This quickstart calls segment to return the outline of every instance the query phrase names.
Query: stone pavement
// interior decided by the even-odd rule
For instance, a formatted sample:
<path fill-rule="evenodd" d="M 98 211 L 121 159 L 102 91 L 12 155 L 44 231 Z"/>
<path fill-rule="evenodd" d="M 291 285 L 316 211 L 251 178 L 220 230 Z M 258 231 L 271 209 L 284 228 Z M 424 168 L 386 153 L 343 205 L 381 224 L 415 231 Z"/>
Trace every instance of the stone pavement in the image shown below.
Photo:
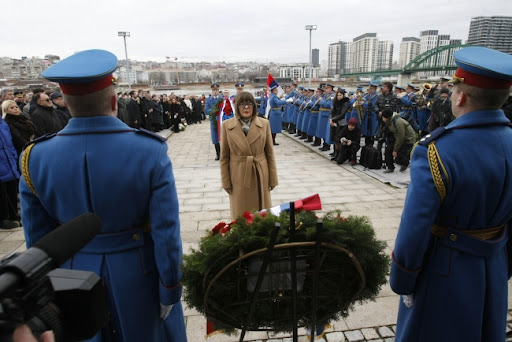
<path fill-rule="evenodd" d="M 322 213 L 335 209 L 341 209 L 344 215 L 366 215 L 371 219 L 378 238 L 387 242 L 388 246 L 387 251 L 391 253 L 396 235 L 405 196 L 406 189 L 392 187 L 346 164 L 339 166 L 329 161 L 328 155 L 304 144 L 284 133 L 277 136 L 277 141 L 280 145 L 274 148 L 278 170 L 279 184 L 272 193 L 273 205 L 303 198 L 316 193 L 320 195 L 323 206 Z M 214 160 L 215 152 L 210 140 L 209 121 L 188 126 L 185 131 L 170 135 L 169 131 L 159 132 L 164 136 L 168 136 L 169 155 L 172 161 L 180 205 L 181 232 L 185 254 L 192 247 L 196 247 L 201 237 L 219 222 L 229 220 L 229 197 L 221 188 L 219 162 Z M 399 297 L 386 285 L 382 289 L 375 301 L 356 306 L 347 318 L 332 323 L 332 327 L 327 330 L 326 338 L 329 342 L 340 341 L 393 341 Z M 205 342 L 206 319 L 192 308 L 185 308 L 188 342 Z M 0 256 L 13 251 L 25 251 L 22 227 L 8 231 L 0 231 Z M 276 334 L 265 332 L 249 332 L 244 341 L 292 342 L 290 334 Z M 238 341 L 238 337 L 218 334 L 208 338 L 210 342 L 223 342 Z M 299 341 L 306 341 L 305 332 L 301 327 Z M 511 307 L 511 289 L 509 285 L 509 307 Z M 509 314 L 509 325 L 512 320 L 512 315 Z"/>

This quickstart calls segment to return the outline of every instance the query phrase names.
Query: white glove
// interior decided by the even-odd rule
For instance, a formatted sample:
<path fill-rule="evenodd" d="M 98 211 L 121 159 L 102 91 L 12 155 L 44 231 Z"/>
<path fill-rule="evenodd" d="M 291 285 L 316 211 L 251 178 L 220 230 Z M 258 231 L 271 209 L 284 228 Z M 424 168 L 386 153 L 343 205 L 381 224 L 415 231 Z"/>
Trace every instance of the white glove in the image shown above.
<path fill-rule="evenodd" d="M 414 294 L 409 294 L 411 295 L 402 295 L 402 298 L 404 303 L 407 308 L 411 308 L 413 306 L 414 302 Z"/>
<path fill-rule="evenodd" d="M 171 311 L 173 306 L 173 304 L 169 305 L 164 305 L 160 303 L 160 317 L 163 321 L 164 320 L 167 318 Z"/>
<path fill-rule="evenodd" d="M 292 100 L 294 99 L 290 98 L 286 100 L 287 103 L 291 103 L 294 101 Z"/>

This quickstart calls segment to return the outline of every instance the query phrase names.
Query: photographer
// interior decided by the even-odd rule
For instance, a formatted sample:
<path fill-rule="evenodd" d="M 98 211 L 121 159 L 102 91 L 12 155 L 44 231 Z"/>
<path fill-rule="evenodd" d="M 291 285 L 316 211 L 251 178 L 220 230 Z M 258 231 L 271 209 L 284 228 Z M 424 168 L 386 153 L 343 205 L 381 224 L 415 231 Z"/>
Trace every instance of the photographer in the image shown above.
<path fill-rule="evenodd" d="M 386 126 L 386 128 L 390 133 L 394 135 L 395 140 L 393 145 L 389 145 L 385 151 L 385 158 L 387 169 L 383 173 L 389 173 L 394 172 L 394 160 L 397 164 L 401 165 L 400 170 L 402 172 L 406 170 L 409 164 L 411 149 L 416 140 L 416 133 L 409 123 L 398 114 L 393 112 L 390 108 L 387 108 L 382 111 L 382 119 Z"/>
<path fill-rule="evenodd" d="M 360 147 L 361 133 L 361 129 L 357 125 L 357 119 L 351 118 L 348 122 L 347 126 L 341 129 L 341 130 L 334 140 L 341 142 L 340 150 L 339 150 L 336 161 L 338 165 L 343 164 L 346 160 L 350 159 L 352 165 L 356 165 L 356 154 Z"/>

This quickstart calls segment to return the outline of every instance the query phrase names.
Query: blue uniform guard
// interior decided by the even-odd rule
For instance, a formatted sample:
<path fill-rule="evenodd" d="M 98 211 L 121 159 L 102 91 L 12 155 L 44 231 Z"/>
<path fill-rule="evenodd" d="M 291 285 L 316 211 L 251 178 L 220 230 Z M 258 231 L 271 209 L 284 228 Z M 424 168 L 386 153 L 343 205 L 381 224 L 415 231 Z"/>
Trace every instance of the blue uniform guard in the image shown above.
<path fill-rule="evenodd" d="M 512 217 L 512 129 L 499 104 L 489 104 L 485 102 L 488 97 L 485 93 L 497 88 L 496 98 L 505 100 L 512 85 L 512 56 L 485 48 L 472 47 L 456 51 L 454 57 L 459 67 L 454 78 L 456 82 L 452 100 L 456 120 L 426 136 L 413 151 L 411 165 L 411 178 L 392 258 L 390 285 L 396 293 L 405 295 L 400 302 L 395 341 L 505 341 L 507 314 L 507 282 L 511 273 L 511 256 L 510 229 L 507 224 Z M 472 101 L 465 92 L 475 93 Z"/>
<path fill-rule="evenodd" d="M 62 131 L 35 141 L 24 151 L 21 159 L 24 175 L 20 181 L 22 217 L 28 247 L 62 223 L 87 212 L 96 213 L 102 220 L 102 232 L 62 267 L 91 271 L 101 276 L 107 290 L 112 320 L 92 341 L 187 341 L 181 303 L 180 266 L 182 251 L 177 193 L 170 159 L 167 155 L 167 146 L 163 139 L 151 133 L 130 128 L 115 117 L 115 100 L 112 114 L 99 113 L 95 116 L 73 117 Z M 107 51 L 89 50 L 71 56 L 45 71 L 42 76 L 60 83 L 65 96 L 72 94 L 75 102 L 82 95 L 101 93 L 115 96 L 111 75 L 117 64 L 115 56 Z M 171 309 L 170 314 L 164 319 L 161 309 L 165 311 Z"/>

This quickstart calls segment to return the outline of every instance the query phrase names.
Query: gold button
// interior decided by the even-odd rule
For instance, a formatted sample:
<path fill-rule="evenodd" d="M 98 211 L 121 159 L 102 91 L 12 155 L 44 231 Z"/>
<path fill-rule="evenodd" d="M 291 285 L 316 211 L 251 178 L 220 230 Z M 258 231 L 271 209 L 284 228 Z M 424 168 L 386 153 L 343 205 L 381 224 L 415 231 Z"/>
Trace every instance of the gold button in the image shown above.
<path fill-rule="evenodd" d="M 134 233 L 132 237 L 133 239 L 133 240 L 137 241 L 141 239 L 139 238 L 141 238 L 139 233 L 135 233 L 135 235 Z"/>
<path fill-rule="evenodd" d="M 456 241 L 458 237 L 457 236 L 456 234 L 450 234 L 449 237 L 450 240 L 454 242 Z"/>

